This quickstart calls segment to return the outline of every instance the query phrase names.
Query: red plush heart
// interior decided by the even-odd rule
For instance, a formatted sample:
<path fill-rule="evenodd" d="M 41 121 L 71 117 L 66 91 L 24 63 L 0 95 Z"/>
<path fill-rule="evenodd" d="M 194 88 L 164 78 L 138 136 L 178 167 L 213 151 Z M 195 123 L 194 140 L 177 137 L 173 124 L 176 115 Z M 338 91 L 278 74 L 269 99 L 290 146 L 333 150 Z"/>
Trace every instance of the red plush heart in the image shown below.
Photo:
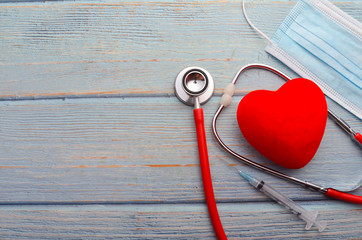
<path fill-rule="evenodd" d="M 258 90 L 249 93 L 240 101 L 237 112 L 237 118 L 240 129 L 247 141 L 264 156 L 276 163 L 287 168 L 296 169 L 301 168 L 308 164 L 315 154 L 319 146 L 323 136 L 327 119 L 327 104 L 323 93 L 317 85 L 311 81 L 303 78 L 299 78 L 287 82 L 280 88 L 276 91 Z"/>

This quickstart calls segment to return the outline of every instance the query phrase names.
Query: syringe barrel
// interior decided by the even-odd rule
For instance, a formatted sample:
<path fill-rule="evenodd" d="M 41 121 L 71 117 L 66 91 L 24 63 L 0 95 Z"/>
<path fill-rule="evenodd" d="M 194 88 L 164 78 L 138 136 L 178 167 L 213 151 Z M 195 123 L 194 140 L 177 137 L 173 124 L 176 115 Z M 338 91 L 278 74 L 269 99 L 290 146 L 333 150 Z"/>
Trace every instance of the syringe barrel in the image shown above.
<path fill-rule="evenodd" d="M 299 205 L 297 204 L 289 198 L 282 194 L 272 187 L 262 181 L 260 181 L 257 188 L 259 188 L 261 192 L 270 197 L 277 202 L 285 207 L 291 211 L 295 214 L 299 215 L 307 211 Z"/>

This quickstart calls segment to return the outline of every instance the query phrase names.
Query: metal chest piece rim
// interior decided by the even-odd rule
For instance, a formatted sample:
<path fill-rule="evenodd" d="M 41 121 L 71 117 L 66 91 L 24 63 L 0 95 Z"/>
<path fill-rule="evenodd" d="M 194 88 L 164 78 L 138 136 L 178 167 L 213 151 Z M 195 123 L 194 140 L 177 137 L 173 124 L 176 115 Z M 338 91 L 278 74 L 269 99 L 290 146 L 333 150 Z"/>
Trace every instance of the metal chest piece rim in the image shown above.
<path fill-rule="evenodd" d="M 212 77 L 210 73 L 206 70 L 200 67 L 192 66 L 186 68 L 179 72 L 176 78 L 175 83 L 175 91 L 176 95 L 180 101 L 187 105 L 193 106 L 195 102 L 194 100 L 196 96 L 201 104 L 204 104 L 210 99 L 213 94 L 214 90 L 214 82 Z M 197 75 L 198 79 L 192 79 L 196 77 Z"/>

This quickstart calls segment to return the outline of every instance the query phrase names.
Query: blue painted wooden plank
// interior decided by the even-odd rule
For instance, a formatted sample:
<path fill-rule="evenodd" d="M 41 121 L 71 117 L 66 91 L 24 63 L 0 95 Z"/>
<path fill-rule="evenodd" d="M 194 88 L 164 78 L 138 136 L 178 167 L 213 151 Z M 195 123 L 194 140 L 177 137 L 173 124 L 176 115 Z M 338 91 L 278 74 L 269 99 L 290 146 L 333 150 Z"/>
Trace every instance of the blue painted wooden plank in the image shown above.
<path fill-rule="evenodd" d="M 0 203 L 29 202 L 178 202 L 200 202 L 203 198 L 199 172 L 197 146 L 191 107 L 185 106 L 174 97 L 166 98 L 144 98 L 109 99 L 105 98 L 34 101 L 12 101 L 0 102 Z M 349 190 L 361 180 L 361 151 L 334 123 L 329 121 L 323 141 L 315 159 L 306 167 L 300 170 L 291 170 L 279 169 L 294 176 L 323 185 Z M 219 201 L 245 201 L 267 199 L 258 194 L 236 174 L 231 171 L 220 158 L 231 158 L 215 143 L 209 126 L 213 114 L 217 107 L 220 97 L 215 97 L 205 106 L 205 114 L 210 157 L 216 195 Z M 277 168 L 248 145 L 239 132 L 235 117 L 236 101 L 231 108 L 226 110 L 219 123 L 221 137 L 237 151 L 268 166 Z M 284 193 L 295 199 L 323 199 L 322 195 L 255 171 L 255 174 L 276 186 Z M 341 110 L 336 113 L 348 120 L 356 118 Z M 353 127 L 361 129 L 361 121 L 350 121 Z"/>
<path fill-rule="evenodd" d="M 0 90 L 0 98 L 7 98 L 44 96 L 85 95 L 118 94 L 122 95 L 171 94 L 173 90 L 171 82 L 182 68 L 191 65 L 199 65 L 209 70 L 220 83 L 215 91 L 220 93 L 224 85 L 228 83 L 240 66 L 253 62 L 261 62 L 275 66 L 292 75 L 290 71 L 263 51 L 267 41 L 260 38 L 245 22 L 240 6 L 240 1 L 192 1 L 148 2 L 118 1 L 74 2 L 66 1 L 47 3 L 40 2 L 4 4 L 0 4 L 0 79 L 2 83 Z M 270 1 L 254 2 L 247 7 L 250 17 L 257 26 L 268 35 L 272 35 L 295 2 L 283 1 Z M 361 7 L 360 1 L 337 2 L 340 7 L 361 21 Z M 250 91 L 255 85 L 244 85 L 243 92 Z M 275 87 L 275 83 L 269 82 L 266 88 Z"/>
<path fill-rule="evenodd" d="M 265 44 L 246 24 L 242 16 L 239 1 L 216 2 L 142 1 L 78 1 L 74 2 L 30 3 L 9 3 L 0 5 L 0 78 L 1 82 L 0 95 L 1 99 L 42 99 L 65 98 L 65 101 L 4 101 L 0 103 L 0 202 L 0 237 L 5 238 L 128 238 L 211 238 L 213 235 L 204 205 L 194 204 L 203 202 L 191 108 L 187 108 L 177 101 L 173 94 L 173 80 L 179 70 L 189 65 L 200 65 L 211 71 L 216 80 L 216 97 L 205 106 L 206 121 L 210 122 L 222 89 L 241 65 L 256 61 L 271 64 L 292 75 L 286 68 L 262 51 Z M 359 206 L 328 201 L 312 202 L 302 201 L 302 205 L 309 209 L 320 209 L 324 220 L 330 221 L 328 231 L 321 233 L 304 231 L 299 220 L 270 203 L 245 203 L 269 200 L 244 182 L 218 158 L 229 158 L 216 144 L 207 128 L 212 173 L 217 201 L 234 203 L 218 205 L 228 234 L 233 238 L 247 237 L 254 238 L 315 238 L 328 239 L 361 237 L 361 220 Z M 329 121 L 326 134 L 316 158 L 309 167 L 300 171 L 287 171 L 293 175 L 324 185 L 350 189 L 361 179 L 360 152 L 333 123 Z M 295 2 L 283 1 L 257 2 L 247 6 L 250 17 L 268 36 L 273 33 Z M 247 145 L 238 132 L 233 110 L 228 111 L 220 123 L 225 141 L 248 156 L 275 167 Z M 250 72 L 245 75 L 237 92 L 243 94 L 254 89 L 275 89 L 283 83 L 264 73 Z M 325 200 L 323 196 L 267 175 L 254 172 L 287 195 L 298 200 Z M 338 1 L 337 5 L 361 21 L 361 7 L 360 1 Z M 361 122 L 330 102 L 334 110 L 361 132 Z M 109 205 L 136 202 L 147 205 Z M 103 202 L 106 206 L 87 205 Z M 362 188 L 354 192 L 362 196 Z"/>
<path fill-rule="evenodd" d="M 102 239 L 106 238 L 131 239 L 215 239 L 208 216 L 205 204 L 177 204 L 139 205 L 102 205 L 80 206 L 0 206 L 0 234 L 3 239 L 52 239 L 56 238 L 67 239 Z M 227 236 L 232 239 L 359 239 L 362 233 L 361 207 L 330 201 L 323 202 L 306 202 L 300 203 L 308 210 L 319 210 L 319 219 L 328 223 L 325 231 L 320 233 L 313 227 L 310 231 L 304 230 L 305 224 L 294 215 L 286 211 L 278 204 L 264 203 L 218 204 L 220 214 Z"/>

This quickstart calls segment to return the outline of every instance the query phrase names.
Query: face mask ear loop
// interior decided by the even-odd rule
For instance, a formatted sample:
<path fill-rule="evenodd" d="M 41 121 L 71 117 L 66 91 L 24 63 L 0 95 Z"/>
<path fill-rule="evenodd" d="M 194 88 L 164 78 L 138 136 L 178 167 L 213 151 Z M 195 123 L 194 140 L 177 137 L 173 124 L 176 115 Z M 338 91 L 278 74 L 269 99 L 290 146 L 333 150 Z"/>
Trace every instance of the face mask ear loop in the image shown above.
<path fill-rule="evenodd" d="M 243 0 L 242 3 L 242 8 L 244 16 L 247 22 L 250 26 L 252 28 L 256 31 L 263 37 L 271 44 L 272 44 L 272 42 L 270 38 L 256 27 L 254 25 L 250 20 L 248 17 L 247 12 L 246 14 L 245 4 L 245 0 Z"/>

